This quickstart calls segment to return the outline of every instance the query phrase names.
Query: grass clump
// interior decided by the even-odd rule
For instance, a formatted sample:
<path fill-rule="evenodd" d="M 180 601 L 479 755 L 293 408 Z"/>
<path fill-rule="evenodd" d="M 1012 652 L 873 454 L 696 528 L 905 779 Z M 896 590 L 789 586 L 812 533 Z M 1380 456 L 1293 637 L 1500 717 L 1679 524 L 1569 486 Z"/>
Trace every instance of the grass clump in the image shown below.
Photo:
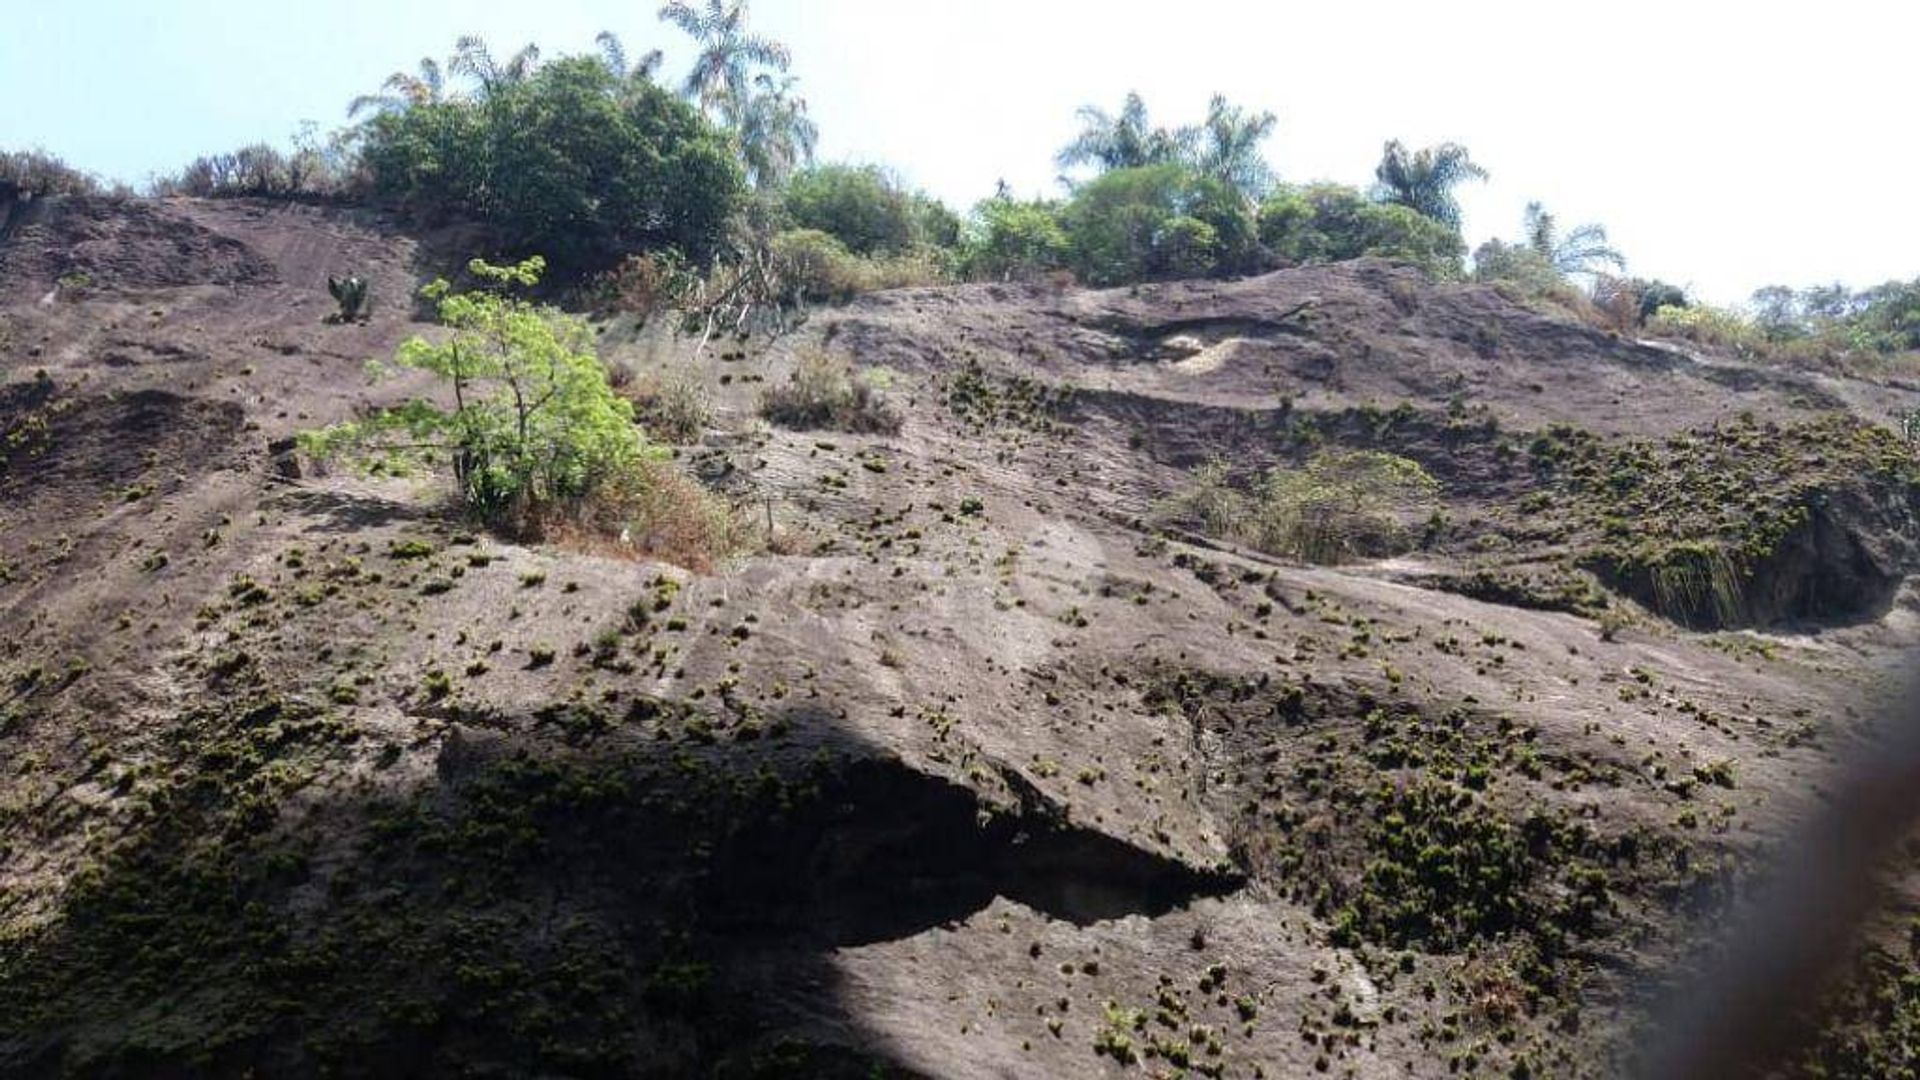
<path fill-rule="evenodd" d="M 1316 454 L 1300 469 L 1272 469 L 1250 493 L 1232 484 L 1225 462 L 1214 461 L 1195 472 L 1192 486 L 1172 501 L 1171 517 L 1195 525 L 1207 533 L 1265 551 L 1319 563 L 1334 563 L 1357 557 L 1379 557 L 1408 549 L 1412 536 L 1409 525 L 1430 508 L 1438 485 L 1416 461 L 1380 451 L 1325 450 Z"/>
<path fill-rule="evenodd" d="M 618 390 L 633 406 L 636 416 L 650 434 L 670 444 L 687 445 L 698 442 L 712 422 L 712 414 L 696 378 L 690 372 L 674 371 L 661 373 L 647 373 L 631 380 L 621 380 Z"/>
<path fill-rule="evenodd" d="M 903 420 L 885 399 L 872 375 L 856 378 L 846 357 L 815 351 L 803 354 L 788 383 L 765 390 L 758 409 L 764 418 L 781 426 L 801 430 L 835 430 L 853 433 L 894 434 L 900 430 Z"/>

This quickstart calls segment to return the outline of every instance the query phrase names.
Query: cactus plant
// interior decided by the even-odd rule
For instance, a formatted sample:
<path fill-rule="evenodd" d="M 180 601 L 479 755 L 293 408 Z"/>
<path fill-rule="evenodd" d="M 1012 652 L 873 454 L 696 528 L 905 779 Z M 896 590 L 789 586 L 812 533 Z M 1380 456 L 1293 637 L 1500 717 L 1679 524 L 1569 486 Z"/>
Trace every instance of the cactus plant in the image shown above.
<path fill-rule="evenodd" d="M 339 306 L 339 310 L 329 321 L 338 322 L 365 321 L 370 315 L 369 282 L 354 273 L 342 278 L 329 275 L 327 280 L 329 293 Z"/>

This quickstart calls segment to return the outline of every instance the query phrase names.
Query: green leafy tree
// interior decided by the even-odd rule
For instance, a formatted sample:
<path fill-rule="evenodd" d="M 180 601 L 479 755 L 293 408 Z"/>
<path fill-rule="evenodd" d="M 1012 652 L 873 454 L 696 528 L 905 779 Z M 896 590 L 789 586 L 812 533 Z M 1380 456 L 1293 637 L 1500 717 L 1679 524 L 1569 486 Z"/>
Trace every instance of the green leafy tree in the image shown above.
<path fill-rule="evenodd" d="M 1070 267 L 1088 284 L 1107 285 L 1171 277 L 1240 273 L 1255 268 L 1258 246 L 1252 214 L 1240 194 L 1224 182 L 1200 175 L 1180 163 L 1112 170 L 1079 187 L 1060 217 L 1069 242 Z"/>
<path fill-rule="evenodd" d="M 1810 340 L 1830 352 L 1869 351 L 1887 353 L 1920 348 L 1920 281 L 1905 283 L 1895 281 L 1857 292 L 1840 283 L 1799 289 L 1774 284 L 1755 291 L 1749 301 L 1754 324 L 1771 344 Z"/>
<path fill-rule="evenodd" d="M 429 217 L 468 217 L 495 224 L 510 246 L 542 250 L 568 263 L 594 263 L 637 248 L 673 247 L 700 261 L 716 250 L 743 195 L 743 178 L 727 136 L 707 123 L 694 108 L 649 81 L 617 80 L 601 57 L 581 55 L 544 64 L 523 79 L 501 79 L 483 100 L 453 99 L 374 116 L 367 125 L 361 155 L 375 195 Z"/>
<path fill-rule="evenodd" d="M 961 263 L 968 278 L 998 280 L 1023 279 L 1067 264 L 1069 240 L 1060 222 L 1059 206 L 1044 201 L 1020 201 L 1004 195 L 979 203 L 961 237 Z"/>
<path fill-rule="evenodd" d="M 446 396 L 440 400 L 416 398 L 357 420 L 301 435 L 302 450 L 318 458 L 351 456 L 392 472 L 423 464 L 451 464 L 463 502 L 489 521 L 524 525 L 548 507 L 586 499 L 602 485 L 633 471 L 647 451 L 628 401 L 614 393 L 593 347 L 594 332 L 581 320 L 506 294 L 506 289 L 536 285 L 545 261 L 536 256 L 513 266 L 495 266 L 475 258 L 468 270 L 491 287 L 482 291 L 457 293 L 442 279 L 424 288 L 450 333 L 438 342 L 417 336 L 398 347 L 391 368 L 428 372 L 443 381 Z M 376 375 L 389 370 L 375 363 Z"/>
<path fill-rule="evenodd" d="M 1750 299 L 1755 325 L 1768 340 L 1776 343 L 1808 336 L 1809 329 L 1801 308 L 1800 294 L 1790 287 L 1775 285 L 1761 288 L 1753 293 Z"/>
<path fill-rule="evenodd" d="M 892 174 L 877 166 L 827 164 L 795 172 L 782 193 L 782 207 L 787 219 L 797 228 L 818 230 L 837 238 L 849 251 L 861 255 L 901 254 L 922 246 L 952 246 L 958 229 L 957 219 L 937 202 L 906 190 Z"/>
<path fill-rule="evenodd" d="M 1206 120 L 1185 140 L 1190 146 L 1193 165 L 1202 174 L 1228 184 L 1251 200 L 1258 200 L 1270 191 L 1276 182 L 1274 173 L 1264 158 L 1262 144 L 1270 137 L 1277 122 L 1273 112 L 1254 112 L 1229 104 L 1223 95 L 1215 95 L 1210 102 Z"/>
<path fill-rule="evenodd" d="M 1190 135 L 1150 125 L 1144 100 L 1135 92 L 1128 92 L 1119 113 L 1115 115 L 1093 106 L 1082 107 L 1075 113 L 1082 126 L 1080 133 L 1056 155 L 1056 162 L 1062 169 L 1092 164 L 1102 171 L 1136 168 L 1185 160 Z"/>
<path fill-rule="evenodd" d="M 1457 232 L 1404 206 L 1373 202 L 1350 186 L 1322 183 L 1298 187 L 1283 187 L 1271 193 L 1258 210 L 1259 238 L 1272 257 L 1288 265 L 1316 264 L 1372 256 L 1413 263 L 1435 277 L 1457 278 L 1465 248 Z"/>
<path fill-rule="evenodd" d="M 1385 143 L 1381 160 L 1376 169 L 1376 197 L 1381 201 L 1406 207 L 1458 231 L 1462 214 L 1453 190 L 1469 180 L 1486 180 L 1488 173 L 1472 161 L 1465 147 L 1451 142 L 1410 152 L 1398 139 Z"/>
<path fill-rule="evenodd" d="M 684 0 L 674 0 L 661 8 L 658 17 L 690 35 L 700 48 L 683 88 L 709 116 L 737 128 L 741 111 L 750 97 L 750 83 L 756 68 L 765 67 L 785 72 L 791 63 L 788 48 L 776 41 L 753 34 L 747 28 L 748 11 L 745 0 L 707 0 L 703 7 Z"/>
<path fill-rule="evenodd" d="M 1889 282 L 1857 294 L 1858 310 L 1847 315 L 1848 323 L 1865 331 L 1868 346 L 1883 352 L 1920 349 L 1920 278 L 1910 282 Z"/>

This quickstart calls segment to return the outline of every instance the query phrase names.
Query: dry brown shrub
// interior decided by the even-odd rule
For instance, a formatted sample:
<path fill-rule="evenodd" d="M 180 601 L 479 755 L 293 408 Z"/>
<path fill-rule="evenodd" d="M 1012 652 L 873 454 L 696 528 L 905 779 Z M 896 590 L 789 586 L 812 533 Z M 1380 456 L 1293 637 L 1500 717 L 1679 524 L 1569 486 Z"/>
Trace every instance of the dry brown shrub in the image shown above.
<path fill-rule="evenodd" d="M 615 389 L 634 405 L 636 418 L 650 437 L 673 445 L 687 445 L 699 442 L 713 418 L 698 381 L 691 372 L 682 370 L 655 371 L 637 375 L 623 366 L 615 366 L 624 376 L 612 381 Z"/>
<path fill-rule="evenodd" d="M 816 350 L 803 354 L 787 383 L 765 389 L 759 405 L 760 415 L 772 422 L 795 430 L 835 430 L 856 433 L 897 434 L 903 420 L 871 382 L 854 377 L 850 363 L 845 357 Z"/>
<path fill-rule="evenodd" d="M 606 557 L 669 562 L 697 572 L 710 572 L 721 559 L 750 550 L 759 538 L 755 526 L 733 507 L 666 461 L 648 460 L 637 467 L 631 477 L 604 485 L 593 498 L 566 511 L 551 511 L 534 526 L 541 539 L 567 548 Z"/>

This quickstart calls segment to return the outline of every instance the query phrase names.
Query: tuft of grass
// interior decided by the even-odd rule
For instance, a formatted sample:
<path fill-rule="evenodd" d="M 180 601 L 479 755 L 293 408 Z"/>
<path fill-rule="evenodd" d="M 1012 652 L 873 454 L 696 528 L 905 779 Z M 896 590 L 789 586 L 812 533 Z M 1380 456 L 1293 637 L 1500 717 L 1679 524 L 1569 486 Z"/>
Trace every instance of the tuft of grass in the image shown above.
<path fill-rule="evenodd" d="M 633 404 L 636 418 L 651 437 L 668 444 L 685 445 L 698 443 L 712 422 L 712 414 L 698 381 L 689 371 L 650 372 L 625 381 L 617 381 L 616 389 Z"/>
<path fill-rule="evenodd" d="M 550 541 L 605 557 L 660 560 L 700 572 L 709 572 L 719 561 L 752 548 L 758 539 L 757 530 L 745 515 L 667 461 L 650 460 L 639 463 L 629 476 L 604 484 L 595 495 L 567 513 L 542 523 L 541 531 Z"/>
<path fill-rule="evenodd" d="M 786 384 L 769 388 L 762 394 L 759 411 L 764 418 L 778 425 L 799 430 L 835 430 L 855 433 L 896 434 L 902 426 L 902 418 L 888 403 L 871 378 L 856 378 L 846 357 L 813 350 L 802 355 L 794 372 Z"/>
<path fill-rule="evenodd" d="M 1438 485 L 1417 462 L 1384 452 L 1326 450 L 1317 454 L 1299 469 L 1273 469 L 1250 492 L 1232 484 L 1225 462 L 1211 462 L 1194 473 L 1191 486 L 1174 498 L 1165 513 L 1174 520 L 1198 526 L 1203 532 L 1272 553 L 1284 554 L 1315 563 L 1334 563 L 1357 557 L 1377 557 L 1408 549 L 1414 536 L 1407 523 L 1420 519 L 1430 507 Z"/>

